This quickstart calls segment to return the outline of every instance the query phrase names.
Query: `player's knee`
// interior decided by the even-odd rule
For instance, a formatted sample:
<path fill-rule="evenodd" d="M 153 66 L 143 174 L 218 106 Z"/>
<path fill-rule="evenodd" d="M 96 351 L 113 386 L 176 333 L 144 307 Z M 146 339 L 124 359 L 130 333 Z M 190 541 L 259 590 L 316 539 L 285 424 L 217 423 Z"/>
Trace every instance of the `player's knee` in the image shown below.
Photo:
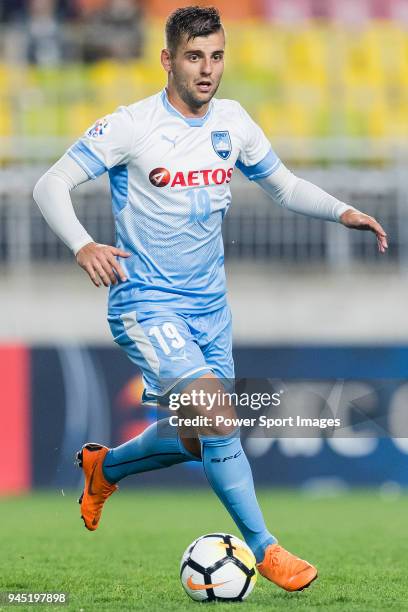
<path fill-rule="evenodd" d="M 234 417 L 226 417 L 222 415 L 213 415 L 206 421 L 205 425 L 200 428 L 200 435 L 204 436 L 225 438 L 230 436 L 236 431 L 237 427 Z"/>

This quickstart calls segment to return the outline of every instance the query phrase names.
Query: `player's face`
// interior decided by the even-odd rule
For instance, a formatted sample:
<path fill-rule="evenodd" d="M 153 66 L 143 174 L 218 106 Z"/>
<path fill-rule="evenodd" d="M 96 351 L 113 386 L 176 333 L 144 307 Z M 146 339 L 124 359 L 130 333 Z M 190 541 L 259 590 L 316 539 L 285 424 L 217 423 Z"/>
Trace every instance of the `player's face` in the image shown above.
<path fill-rule="evenodd" d="M 198 109 L 207 104 L 216 93 L 224 70 L 224 56 L 225 38 L 223 30 L 206 36 L 198 37 L 186 41 L 186 36 L 179 45 L 175 54 L 169 58 L 169 84 L 173 85 L 179 96 L 188 107 Z"/>

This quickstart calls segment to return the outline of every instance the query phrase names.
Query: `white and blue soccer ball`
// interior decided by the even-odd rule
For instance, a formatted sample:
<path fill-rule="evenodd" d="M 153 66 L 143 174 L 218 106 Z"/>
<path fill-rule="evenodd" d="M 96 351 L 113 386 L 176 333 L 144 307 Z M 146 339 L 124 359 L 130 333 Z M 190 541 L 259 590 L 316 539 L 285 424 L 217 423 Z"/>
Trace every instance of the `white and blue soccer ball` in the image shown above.
<path fill-rule="evenodd" d="M 189 545 L 182 557 L 180 567 L 180 578 L 185 591 L 192 599 L 200 602 L 209 601 L 241 601 L 247 598 L 255 585 L 257 577 L 255 557 L 249 547 L 242 541 L 233 535 L 222 533 L 212 533 L 201 536 Z"/>

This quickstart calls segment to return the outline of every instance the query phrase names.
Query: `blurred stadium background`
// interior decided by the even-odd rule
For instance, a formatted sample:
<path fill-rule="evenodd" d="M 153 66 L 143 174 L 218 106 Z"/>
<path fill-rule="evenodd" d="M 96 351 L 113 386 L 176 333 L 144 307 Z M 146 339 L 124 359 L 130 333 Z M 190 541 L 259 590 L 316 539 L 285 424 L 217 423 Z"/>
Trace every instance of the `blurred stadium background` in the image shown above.
<path fill-rule="evenodd" d="M 230 300 L 234 317 L 237 375 L 279 378 L 298 389 L 305 379 L 327 386 L 340 378 L 351 398 L 367 396 L 372 414 L 391 421 L 407 401 L 408 329 L 406 322 L 408 251 L 408 173 L 408 0 L 224 0 L 211 2 L 220 8 L 227 30 L 227 66 L 219 96 L 237 98 L 262 125 L 277 153 L 293 171 L 377 217 L 389 233 L 390 251 L 380 258 L 373 236 L 287 213 L 266 199 L 258 188 L 235 175 L 233 204 L 225 222 L 225 244 Z M 38 487 L 79 487 L 78 475 L 72 468 L 73 450 L 90 438 L 115 445 L 142 430 L 153 416 L 140 406 L 140 375 L 112 343 L 105 317 L 106 290 L 93 288 L 65 246 L 48 229 L 31 197 L 36 179 L 96 118 L 163 88 L 164 75 L 159 63 L 165 17 L 175 8 L 190 2 L 165 0 L 0 0 L 0 404 L 0 442 L 6 462 L 0 465 L 0 491 L 6 494 Z M 351 485 L 375 485 L 393 493 L 408 484 L 407 438 L 362 437 L 352 428 L 342 439 L 251 440 L 246 443 L 258 484 L 341 488 Z M 80 218 L 98 242 L 112 242 L 113 232 L 107 181 L 103 178 L 80 187 L 72 194 Z M 138 478 L 138 483 L 204 483 L 196 464 Z"/>

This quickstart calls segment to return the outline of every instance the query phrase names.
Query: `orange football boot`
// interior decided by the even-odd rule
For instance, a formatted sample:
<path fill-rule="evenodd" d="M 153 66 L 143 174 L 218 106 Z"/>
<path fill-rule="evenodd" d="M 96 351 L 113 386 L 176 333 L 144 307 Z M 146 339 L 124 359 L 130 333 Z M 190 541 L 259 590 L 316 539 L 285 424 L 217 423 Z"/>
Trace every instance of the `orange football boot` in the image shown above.
<path fill-rule="evenodd" d="M 77 466 L 83 469 L 85 480 L 84 489 L 78 501 L 81 507 L 81 517 L 84 521 L 86 528 L 91 531 L 96 530 L 101 516 L 103 505 L 109 496 L 118 489 L 118 485 L 109 483 L 105 478 L 103 474 L 102 467 L 104 459 L 109 449 L 107 447 L 94 443 L 86 443 L 76 455 Z"/>
<path fill-rule="evenodd" d="M 300 591 L 308 587 L 317 577 L 317 569 L 306 561 L 299 558 L 286 550 L 278 544 L 271 544 L 266 549 L 263 562 L 257 564 L 258 571 L 263 576 L 273 582 L 280 587 L 288 591 Z"/>

